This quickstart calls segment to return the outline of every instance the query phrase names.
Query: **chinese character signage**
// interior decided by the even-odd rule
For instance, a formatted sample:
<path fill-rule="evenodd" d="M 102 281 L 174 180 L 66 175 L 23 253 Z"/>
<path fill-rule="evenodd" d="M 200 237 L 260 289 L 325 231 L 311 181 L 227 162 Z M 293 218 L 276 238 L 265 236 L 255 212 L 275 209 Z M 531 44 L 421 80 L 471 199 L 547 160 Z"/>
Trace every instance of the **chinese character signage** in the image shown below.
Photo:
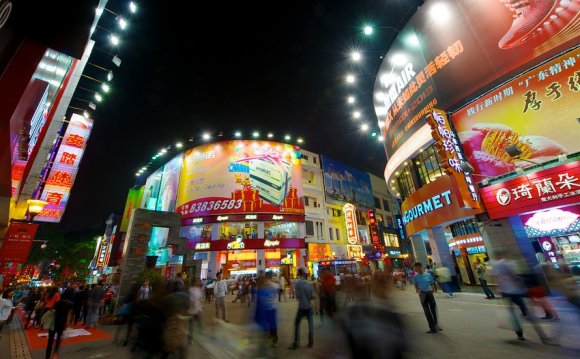
<path fill-rule="evenodd" d="M 73 114 L 61 142 L 59 147 L 42 193 L 39 199 L 48 202 L 43 211 L 36 216 L 35 220 L 41 222 L 60 222 L 66 208 L 71 189 L 73 185 L 83 153 L 93 125 L 93 121 L 77 114 Z"/>
<path fill-rule="evenodd" d="M 358 226 L 356 216 L 356 207 L 350 203 L 346 203 L 343 208 L 343 212 L 345 217 L 345 221 L 347 234 L 347 242 L 352 245 L 359 244 L 359 239 Z"/>
<path fill-rule="evenodd" d="M 465 159 L 457 137 L 445 113 L 441 110 L 433 109 L 427 116 L 427 121 L 432 129 L 432 135 L 441 158 L 443 162 L 441 165 L 447 174 L 455 177 L 460 189 L 460 193 L 459 200 L 461 201 L 460 205 L 464 207 L 475 208 L 479 208 L 478 195 L 474 179 L 468 173 L 464 173 L 461 166 Z"/>
<path fill-rule="evenodd" d="M 313 262 L 333 258 L 332 254 L 331 245 L 329 244 L 312 243 L 308 243 L 308 253 L 309 261 Z"/>
<path fill-rule="evenodd" d="M 29 253 L 39 224 L 20 223 L 12 222 L 9 226 L 4 238 L 2 246 L 0 250 L 0 262 L 9 262 L 22 263 L 26 262 Z"/>
<path fill-rule="evenodd" d="M 516 168 L 532 166 L 534 161 L 540 163 L 556 158 L 559 154 L 580 152 L 579 126 L 576 120 L 580 111 L 580 47 L 519 76 L 459 110 L 452 115 L 452 119 L 462 144 L 467 159 L 479 175 L 496 176 L 515 171 Z M 523 153 L 517 158 L 513 158 L 505 151 L 505 147 L 512 144 L 517 145 Z"/>
<path fill-rule="evenodd" d="M 304 214 L 301 162 L 300 164 L 300 149 L 291 145 L 266 141 L 233 140 L 210 144 L 190 149 L 184 153 L 177 198 L 177 210 L 185 218 L 221 214 L 263 213 Z"/>
<path fill-rule="evenodd" d="M 476 0 L 463 1 L 451 0 L 426 1 L 400 32 L 384 58 L 375 81 L 374 90 L 374 107 L 385 141 L 385 149 L 389 159 L 424 125 L 422 118 L 433 107 L 451 109 L 496 87 L 520 69 L 534 66 L 578 44 L 579 26 L 577 1 L 524 1 Z M 545 103 L 557 97 L 559 90 L 565 98 L 564 88 L 569 84 L 561 82 L 549 89 L 554 80 L 549 79 L 542 86 L 542 93 L 538 92 L 535 99 Z M 528 113 L 539 105 L 530 95 Z M 501 90 L 502 96 L 514 98 L 520 95 Z M 550 93 L 549 97 L 541 99 L 546 93 Z M 491 116 L 495 121 L 499 116 Z"/>
<path fill-rule="evenodd" d="M 347 257 L 354 260 L 359 261 L 363 259 L 364 255 L 362 245 L 347 245 Z"/>
<path fill-rule="evenodd" d="M 213 251 L 245 249 L 284 248 L 288 249 L 301 248 L 305 248 L 305 243 L 304 239 L 298 238 L 282 238 L 276 240 L 277 244 L 275 246 L 270 239 L 248 239 L 240 241 L 233 241 L 242 245 L 239 245 L 232 246 L 232 241 L 226 240 L 217 240 L 198 242 L 195 245 L 195 251 Z"/>
<path fill-rule="evenodd" d="M 349 166 L 343 164 L 326 156 L 322 156 L 322 165 L 324 177 L 324 183 L 325 197 L 327 202 L 340 205 L 347 203 L 351 203 L 360 208 L 365 208 L 369 209 L 374 207 L 374 202 L 372 188 L 369 174 Z"/>
<path fill-rule="evenodd" d="M 580 201 L 580 161 L 575 161 L 544 170 L 538 171 L 503 182 L 484 187 L 480 190 L 482 198 L 490 218 L 495 219 L 508 217 L 514 215 L 562 206 L 576 203 Z"/>

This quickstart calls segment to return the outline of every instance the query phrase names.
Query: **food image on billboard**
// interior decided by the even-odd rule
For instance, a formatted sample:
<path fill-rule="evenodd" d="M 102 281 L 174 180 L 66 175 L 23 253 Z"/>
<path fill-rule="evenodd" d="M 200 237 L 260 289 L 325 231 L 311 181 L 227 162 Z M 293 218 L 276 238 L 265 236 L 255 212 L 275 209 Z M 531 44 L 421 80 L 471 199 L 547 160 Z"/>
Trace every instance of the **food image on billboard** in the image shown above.
<path fill-rule="evenodd" d="M 511 172 L 520 167 L 525 167 L 555 159 L 560 154 L 568 154 L 580 151 L 579 128 L 576 119 L 580 111 L 580 49 L 577 48 L 537 67 L 515 78 L 455 112 L 452 116 L 452 120 L 459 136 L 468 162 L 474 167 L 475 173 L 491 176 L 496 176 Z M 505 150 L 506 145 L 516 144 L 523 153 L 516 158 L 511 157 Z"/>
<path fill-rule="evenodd" d="M 302 179 L 299 148 L 291 145 L 266 141 L 226 141 L 192 148 L 184 153 L 177 199 L 177 209 L 185 218 L 204 215 L 235 213 L 277 213 L 304 214 Z"/>
<path fill-rule="evenodd" d="M 346 203 L 351 203 L 358 207 L 368 209 L 374 208 L 374 201 L 370 179 L 370 176 L 366 173 L 323 155 L 322 158 L 322 164 L 324 175 L 325 199 L 330 203 L 342 205 Z"/>
<path fill-rule="evenodd" d="M 385 139 L 384 144 L 389 159 L 419 129 L 424 126 L 423 116 L 433 107 L 452 111 L 465 101 L 487 91 L 523 71 L 577 45 L 580 32 L 580 0 L 561 1 L 555 0 L 532 1 L 476 0 L 438 0 L 425 2 L 399 34 L 386 56 L 378 72 L 374 88 L 374 101 L 375 111 Z"/>
<path fill-rule="evenodd" d="M 179 182 L 179 178 L 181 170 L 182 160 L 182 154 L 180 154 L 163 166 L 162 175 L 160 185 L 159 193 L 156 206 L 156 210 L 161 211 L 174 211 L 176 206 L 177 191 Z"/>

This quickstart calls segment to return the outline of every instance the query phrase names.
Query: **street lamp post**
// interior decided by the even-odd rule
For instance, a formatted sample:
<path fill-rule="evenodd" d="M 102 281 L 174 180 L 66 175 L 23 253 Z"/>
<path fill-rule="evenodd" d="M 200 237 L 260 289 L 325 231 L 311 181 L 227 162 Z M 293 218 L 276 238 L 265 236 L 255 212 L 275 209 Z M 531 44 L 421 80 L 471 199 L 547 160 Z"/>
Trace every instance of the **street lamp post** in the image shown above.
<path fill-rule="evenodd" d="M 34 219 L 44 208 L 48 203 L 48 202 L 42 200 L 34 199 L 28 199 L 27 202 L 28 206 L 27 217 L 31 223 Z"/>

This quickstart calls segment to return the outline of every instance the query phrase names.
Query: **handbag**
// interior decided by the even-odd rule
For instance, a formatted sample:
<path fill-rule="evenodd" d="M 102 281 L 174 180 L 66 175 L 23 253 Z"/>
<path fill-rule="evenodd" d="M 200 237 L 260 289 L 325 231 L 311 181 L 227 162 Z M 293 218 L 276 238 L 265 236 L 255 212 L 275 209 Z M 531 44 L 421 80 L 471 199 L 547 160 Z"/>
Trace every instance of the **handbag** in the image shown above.
<path fill-rule="evenodd" d="M 49 309 L 48 311 L 43 314 L 41 321 L 41 325 L 43 329 L 51 330 L 52 331 L 54 330 L 55 318 L 55 313 L 56 315 L 55 309 Z"/>

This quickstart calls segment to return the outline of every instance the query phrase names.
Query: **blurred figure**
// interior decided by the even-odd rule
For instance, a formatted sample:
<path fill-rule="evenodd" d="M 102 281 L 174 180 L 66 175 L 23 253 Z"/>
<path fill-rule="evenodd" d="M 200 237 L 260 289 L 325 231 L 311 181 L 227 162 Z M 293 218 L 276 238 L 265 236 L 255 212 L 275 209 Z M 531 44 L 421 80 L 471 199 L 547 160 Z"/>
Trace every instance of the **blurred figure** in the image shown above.
<path fill-rule="evenodd" d="M 436 272 L 437 278 L 441 288 L 443 292 L 447 294 L 449 298 L 453 297 L 453 294 L 451 286 L 451 273 L 449 268 L 444 266 L 440 266 L 435 270 Z"/>
<path fill-rule="evenodd" d="M 149 299 L 150 296 L 152 291 L 149 280 L 145 280 L 139 291 L 138 298 L 139 301 L 141 301 Z"/>
<path fill-rule="evenodd" d="M 321 309 L 321 314 L 323 311 L 331 317 L 333 317 L 336 311 L 336 279 L 332 272 L 326 267 L 321 274 L 321 281 L 323 297 L 323 305 Z"/>
<path fill-rule="evenodd" d="M 182 278 L 182 272 L 178 272 L 176 275 L 176 277 L 175 281 L 177 282 L 178 290 L 182 291 L 183 289 L 184 291 L 185 284 Z"/>
<path fill-rule="evenodd" d="M 58 359 L 58 353 L 63 333 L 68 323 L 69 314 L 73 307 L 73 302 L 74 290 L 69 287 L 63 293 L 53 307 L 55 311 L 54 318 L 54 327 L 48 329 L 48 339 L 45 356 L 46 359 Z M 53 343 L 54 345 L 54 352 L 53 349 Z"/>
<path fill-rule="evenodd" d="M 547 278 L 548 284 L 554 289 L 562 293 L 570 304 L 572 304 L 577 310 L 580 317 L 580 289 L 573 275 L 571 274 L 567 265 L 560 264 L 561 270 L 557 270 L 553 265 L 545 261 L 542 265 Z"/>
<path fill-rule="evenodd" d="M 184 359 L 188 357 L 189 320 L 188 311 L 190 307 L 190 299 L 188 294 L 183 291 L 179 282 L 175 280 L 169 282 L 169 292 L 165 297 L 163 301 L 163 312 L 165 319 L 163 327 L 163 348 L 161 358 L 168 358 L 170 354 L 176 354 L 180 359 Z"/>
<path fill-rule="evenodd" d="M 257 297 L 255 317 L 255 321 L 261 329 L 266 335 L 267 343 L 268 341 L 270 346 L 278 347 L 277 321 L 277 317 L 276 296 L 278 293 L 278 284 L 273 282 L 273 276 L 271 271 L 267 271 L 264 276 L 259 277 L 257 283 Z"/>
<path fill-rule="evenodd" d="M 313 302 L 313 306 L 314 314 L 318 315 L 320 311 L 321 302 L 320 295 L 320 283 L 313 275 L 311 278 L 311 285 L 312 283 L 314 297 Z"/>
<path fill-rule="evenodd" d="M 188 290 L 190 304 L 189 311 L 190 318 L 189 323 L 189 332 L 188 341 L 191 345 L 193 338 L 194 327 L 197 326 L 197 330 L 201 332 L 202 326 L 202 310 L 203 312 L 202 297 L 203 293 L 201 288 L 202 284 L 200 279 L 196 279 L 193 284 Z"/>
<path fill-rule="evenodd" d="M 3 329 L 12 313 L 13 307 L 12 301 L 13 297 L 13 293 L 14 293 L 12 289 L 8 288 L 2 293 L 2 297 L 0 299 L 0 338 Z"/>
<path fill-rule="evenodd" d="M 25 304 L 24 309 L 27 315 L 27 319 L 25 325 L 24 324 L 24 329 L 28 329 L 27 328 L 31 320 L 31 318 L 35 310 L 35 307 L 37 303 L 40 299 L 40 292 L 38 288 L 34 288 L 34 289 L 30 291 L 28 295 L 25 299 Z"/>
<path fill-rule="evenodd" d="M 222 318 L 225 322 L 229 322 L 227 314 L 227 310 L 225 298 L 227 293 L 227 282 L 222 279 L 222 272 L 216 274 L 216 281 L 214 284 L 213 292 L 214 294 L 216 310 L 216 318 L 218 318 L 221 309 L 222 314 Z"/>
<path fill-rule="evenodd" d="M 314 298 L 312 285 L 307 280 L 308 272 L 303 268 L 298 268 L 298 277 L 295 286 L 296 286 L 295 293 L 298 300 L 298 308 L 294 325 L 294 342 L 288 349 L 296 349 L 299 347 L 300 339 L 300 324 L 303 317 L 306 316 L 308 321 L 309 332 L 308 339 L 308 347 L 313 348 L 313 321 L 311 301 Z"/>
<path fill-rule="evenodd" d="M 285 302 L 288 299 L 285 292 L 285 288 L 286 282 L 284 277 L 280 272 L 278 279 L 279 292 L 278 295 L 278 301 L 281 302 L 281 299 L 283 295 Z"/>
<path fill-rule="evenodd" d="M 496 299 L 495 295 L 489 287 L 487 283 L 487 275 L 485 265 L 478 259 L 477 261 L 473 263 L 474 269 L 479 280 L 481 286 L 486 296 L 486 299 Z"/>
<path fill-rule="evenodd" d="M 392 286 L 390 277 L 383 273 L 376 273 L 371 280 L 372 292 L 375 300 L 358 302 L 347 306 L 345 312 L 340 321 L 341 327 L 345 334 L 349 345 L 351 358 L 390 359 L 395 359 L 403 358 L 406 348 L 405 334 L 402 319 L 398 313 L 392 310 L 393 304 L 389 299 L 389 290 Z"/>
<path fill-rule="evenodd" d="M 88 309 L 88 313 L 87 318 L 85 324 L 85 328 L 89 328 L 91 327 L 96 328 L 99 322 L 99 315 L 100 309 L 103 305 L 104 292 L 101 279 L 96 283 L 98 284 L 93 284 L 88 294 L 88 301 L 87 305 Z"/>
<path fill-rule="evenodd" d="M 419 295 L 421 304 L 430 329 L 427 333 L 431 334 L 436 333 L 442 329 L 438 327 L 437 308 L 435 299 L 433 293 L 435 289 L 435 281 L 433 275 L 423 270 L 422 263 L 416 262 L 414 268 L 416 272 L 414 279 L 414 283 L 416 291 Z"/>
<path fill-rule="evenodd" d="M 127 327 L 126 328 L 125 339 L 122 346 L 127 346 L 132 334 L 135 318 L 136 306 L 139 289 L 138 284 L 131 289 L 127 295 L 122 301 L 116 314 Z M 122 326 L 119 325 L 116 333 L 116 337 L 115 342 L 116 342 Z"/>
<path fill-rule="evenodd" d="M 496 250 L 496 255 L 499 259 L 493 262 L 493 267 L 502 297 L 507 301 L 507 309 L 510 314 L 511 319 L 514 330 L 517 336 L 518 340 L 525 340 L 523 333 L 523 328 L 514 310 L 514 305 L 518 306 L 522 313 L 532 324 L 543 344 L 555 344 L 543 331 L 536 321 L 533 315 L 528 309 L 523 298 L 527 295 L 527 289 L 522 276 L 518 275 L 517 264 L 512 260 L 506 259 L 501 251 Z"/>
<path fill-rule="evenodd" d="M 549 293 L 549 288 L 540 263 L 533 267 L 528 284 L 528 295 L 533 305 L 541 308 L 546 315 L 540 319 L 549 320 L 559 320 L 559 315 L 553 307 L 548 297 Z"/>
<path fill-rule="evenodd" d="M 85 291 L 85 287 L 84 285 L 80 285 L 78 291 L 74 294 L 73 307 L 73 325 L 75 325 L 83 319 L 81 316 L 84 304 L 86 303 L 88 297 L 88 293 Z"/>
<path fill-rule="evenodd" d="M 431 275 L 433 279 L 433 290 L 436 294 L 437 290 L 437 279 L 436 274 L 430 265 L 426 265 L 423 271 Z"/>

